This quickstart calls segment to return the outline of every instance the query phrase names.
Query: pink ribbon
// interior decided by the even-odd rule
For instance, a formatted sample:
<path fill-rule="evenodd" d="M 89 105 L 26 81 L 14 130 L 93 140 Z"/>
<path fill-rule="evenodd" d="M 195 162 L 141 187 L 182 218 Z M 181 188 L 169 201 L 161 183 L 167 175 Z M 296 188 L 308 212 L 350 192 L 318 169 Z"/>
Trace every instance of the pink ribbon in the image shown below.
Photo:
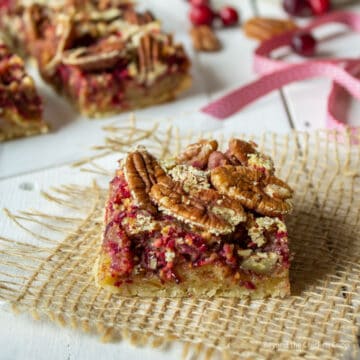
<path fill-rule="evenodd" d="M 360 59 L 337 58 L 317 59 L 295 64 L 288 63 L 270 58 L 271 52 L 280 47 L 289 45 L 296 30 L 282 34 L 261 43 L 255 51 L 254 68 L 257 73 L 262 75 L 259 79 L 253 82 L 233 91 L 219 99 L 212 102 L 200 110 L 220 120 L 225 119 L 266 94 L 287 84 L 319 76 L 328 77 L 334 81 L 328 98 L 326 127 L 341 130 L 346 127 L 346 99 L 351 95 L 360 101 Z M 315 20 L 301 30 L 310 31 L 325 24 L 334 22 L 345 24 L 355 31 L 360 32 L 360 14 L 349 12 L 334 12 Z"/>

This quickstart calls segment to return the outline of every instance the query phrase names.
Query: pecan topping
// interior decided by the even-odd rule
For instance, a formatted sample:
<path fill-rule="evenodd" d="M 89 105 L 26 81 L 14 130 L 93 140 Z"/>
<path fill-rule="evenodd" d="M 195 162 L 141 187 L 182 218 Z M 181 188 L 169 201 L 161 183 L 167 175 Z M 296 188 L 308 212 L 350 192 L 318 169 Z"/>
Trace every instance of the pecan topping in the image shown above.
<path fill-rule="evenodd" d="M 27 34 L 29 40 L 33 41 L 37 39 L 41 36 L 43 30 L 43 26 L 47 24 L 49 20 L 49 15 L 47 9 L 43 6 L 39 4 L 35 3 L 30 6 L 26 7 L 24 13 L 24 20 L 26 28 Z"/>
<path fill-rule="evenodd" d="M 168 181 L 164 182 L 160 182 L 152 187 L 150 193 L 151 199 L 158 205 L 159 209 L 178 219 L 217 235 L 230 233 L 234 231 L 236 225 L 246 220 L 246 214 L 240 202 L 219 194 L 217 191 L 210 189 L 203 189 L 194 191 L 186 192 L 183 188 L 181 183 L 173 181 Z"/>
<path fill-rule="evenodd" d="M 99 41 L 98 43 L 88 47 L 77 48 L 73 50 L 65 52 L 61 59 L 63 64 L 77 66 L 82 69 L 89 71 L 100 70 L 113 67 L 122 57 L 125 46 L 123 42 L 116 36 L 111 36 L 107 38 Z"/>
<path fill-rule="evenodd" d="M 248 163 L 248 158 L 249 154 L 253 154 L 257 152 L 256 149 L 256 144 L 251 142 L 247 142 L 239 139 L 234 138 L 229 141 L 229 148 L 226 154 L 233 165 L 241 165 L 246 166 Z"/>
<path fill-rule="evenodd" d="M 70 46 L 74 36 L 74 28 L 71 16 L 64 16 L 57 19 L 55 24 L 56 28 L 56 38 L 50 40 L 55 42 L 56 46 L 54 48 L 55 52 L 49 60 L 45 65 L 42 71 L 46 76 L 52 76 L 56 70 L 56 68 L 61 62 L 64 51 Z M 48 43 L 46 47 L 51 50 L 52 46 Z"/>
<path fill-rule="evenodd" d="M 167 172 L 174 181 L 181 183 L 185 191 L 188 192 L 192 189 L 210 188 L 210 184 L 208 180 L 208 172 L 197 169 L 192 166 L 186 165 L 177 165 Z"/>
<path fill-rule="evenodd" d="M 194 48 L 199 51 L 203 51 L 210 52 L 219 51 L 221 47 L 220 41 L 215 34 L 211 27 L 204 25 L 200 26 L 196 26 L 191 29 L 190 33 Z"/>
<path fill-rule="evenodd" d="M 143 13 L 142 14 L 137 12 L 133 9 L 129 9 L 124 11 L 124 15 L 123 16 L 125 21 L 131 24 L 136 25 L 142 25 L 146 24 L 155 20 L 154 16 L 153 15 L 150 11 L 147 11 Z"/>
<path fill-rule="evenodd" d="M 156 209 L 150 200 L 149 193 L 153 185 L 159 182 L 167 182 L 169 179 L 155 158 L 145 150 L 138 150 L 128 154 L 124 162 L 124 175 L 129 187 L 132 196 L 140 208 L 147 210 L 152 213 L 156 213 Z"/>
<path fill-rule="evenodd" d="M 239 166 L 226 165 L 226 166 L 214 168 L 211 172 L 211 183 L 220 193 L 238 200 L 246 207 L 256 211 L 261 214 L 269 216 L 275 216 L 289 213 L 292 209 L 292 205 L 290 201 L 293 191 L 286 183 L 274 176 L 266 174 L 260 170 Z"/>
<path fill-rule="evenodd" d="M 229 141 L 229 148 L 226 153 L 226 157 L 227 156 L 231 164 L 236 165 L 248 166 L 253 168 L 262 169 L 274 174 L 274 166 L 273 162 L 271 158 L 257 151 L 257 144 L 253 142 L 248 142 L 238 139 L 234 138 Z"/>
<path fill-rule="evenodd" d="M 145 73 L 150 70 L 153 70 L 155 65 L 157 64 L 160 58 L 162 49 L 162 44 L 157 40 L 150 34 L 146 34 L 140 39 L 140 43 L 138 49 L 138 65 L 140 73 Z"/>
<path fill-rule="evenodd" d="M 255 17 L 248 20 L 244 25 L 244 30 L 247 37 L 253 38 L 257 40 L 263 41 L 287 31 L 296 30 L 298 27 L 293 21 L 261 17 Z"/>
<path fill-rule="evenodd" d="M 190 165 L 196 167 L 200 169 L 205 169 L 207 166 L 209 158 L 212 153 L 217 150 L 218 144 L 216 140 L 201 140 L 196 143 L 188 145 L 185 149 L 177 158 L 177 162 L 181 164 L 185 164 Z"/>

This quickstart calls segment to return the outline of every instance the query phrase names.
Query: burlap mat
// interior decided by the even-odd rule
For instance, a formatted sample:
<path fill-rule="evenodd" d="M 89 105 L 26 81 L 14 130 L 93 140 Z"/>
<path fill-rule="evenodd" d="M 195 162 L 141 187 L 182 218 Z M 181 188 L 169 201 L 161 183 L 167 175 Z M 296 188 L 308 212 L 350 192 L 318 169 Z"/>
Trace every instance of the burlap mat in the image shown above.
<path fill-rule="evenodd" d="M 1 238 L 0 256 L 1 266 L 0 297 L 10 303 L 14 309 L 32 313 L 35 318 L 48 318 L 63 324 L 101 333 L 104 340 L 128 336 L 138 344 L 151 343 L 156 346 L 165 340 L 177 339 L 185 344 L 185 353 L 191 347 L 209 359 L 216 351 L 229 358 L 281 358 L 330 359 L 354 356 L 358 350 L 357 340 L 360 316 L 360 150 L 358 145 L 351 145 L 348 137 L 326 132 L 318 132 L 311 135 L 299 133 L 284 135 L 267 134 L 254 140 L 274 157 L 280 176 L 288 180 L 295 190 L 295 212 L 287 219 L 294 258 L 291 268 L 292 296 L 285 299 L 273 299 L 249 302 L 244 300 L 218 298 L 210 299 L 128 298 L 110 294 L 94 285 L 92 268 L 100 248 L 102 233 L 103 209 L 107 191 L 94 183 L 89 186 L 68 185 L 43 194 L 54 203 L 54 215 L 34 210 L 15 214 L 5 211 L 28 235 L 29 242 L 22 242 Z M 155 126 L 147 130 L 139 129 L 133 124 L 124 128 L 108 127 L 109 135 L 104 145 L 97 148 L 96 156 L 80 163 L 82 170 L 104 174 L 106 180 L 110 180 L 109 169 L 115 170 L 115 160 L 107 169 L 99 163 L 108 155 L 117 157 L 136 143 L 147 144 L 156 155 L 165 156 L 198 136 L 181 137 L 172 127 L 163 132 Z M 216 134 L 217 138 L 227 139 L 231 134 Z M 39 245 L 33 245 L 32 237 L 36 238 Z"/>

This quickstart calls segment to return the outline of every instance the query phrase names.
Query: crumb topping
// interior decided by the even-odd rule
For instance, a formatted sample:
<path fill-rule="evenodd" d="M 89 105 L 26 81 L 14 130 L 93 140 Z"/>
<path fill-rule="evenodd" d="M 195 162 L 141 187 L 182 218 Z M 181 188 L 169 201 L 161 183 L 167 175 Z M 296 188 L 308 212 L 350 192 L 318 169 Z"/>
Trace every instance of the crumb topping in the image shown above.
<path fill-rule="evenodd" d="M 173 168 L 175 167 L 177 163 L 175 158 L 167 158 L 159 161 L 160 164 L 163 169 L 167 172 L 168 172 Z"/>
<path fill-rule="evenodd" d="M 183 185 L 183 189 L 188 192 L 193 189 L 206 189 L 210 188 L 210 184 L 208 179 L 209 173 L 208 171 L 203 171 L 189 165 L 177 165 L 171 169 L 168 173 L 174 181 L 178 181 Z"/>
<path fill-rule="evenodd" d="M 279 258 L 278 254 L 274 252 L 268 252 L 266 253 L 262 252 L 258 252 L 256 253 L 251 255 L 247 258 L 241 263 L 241 267 L 244 269 L 254 271 L 255 273 L 264 274 L 269 272 L 273 269 L 277 262 Z"/>
<path fill-rule="evenodd" d="M 265 155 L 258 152 L 255 153 L 247 154 L 248 158 L 248 165 L 256 168 L 263 169 L 264 169 L 270 172 L 273 172 L 274 168 L 274 164 L 271 158 Z"/>
<path fill-rule="evenodd" d="M 279 232 L 286 232 L 286 227 L 283 221 L 278 218 L 272 218 L 267 216 L 265 217 L 259 217 L 255 220 L 253 225 L 248 229 L 248 233 L 252 241 L 259 247 L 263 246 L 267 241 L 265 234 L 265 232 L 270 230 L 273 226 Z"/>
<path fill-rule="evenodd" d="M 159 224 L 151 217 L 149 213 L 143 212 L 140 210 L 135 212 L 133 217 L 127 217 L 122 221 L 122 225 L 126 227 L 127 230 L 130 235 L 135 235 L 140 233 L 149 232 L 153 231 L 159 228 Z"/>

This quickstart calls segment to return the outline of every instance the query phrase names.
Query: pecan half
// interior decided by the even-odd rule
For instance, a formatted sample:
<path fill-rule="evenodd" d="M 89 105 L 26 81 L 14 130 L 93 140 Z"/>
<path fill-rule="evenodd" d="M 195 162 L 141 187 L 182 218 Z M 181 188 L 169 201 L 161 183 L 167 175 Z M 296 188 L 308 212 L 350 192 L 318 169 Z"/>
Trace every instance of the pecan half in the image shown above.
<path fill-rule="evenodd" d="M 244 25 L 244 31 L 247 36 L 254 39 L 262 41 L 269 39 L 284 32 L 294 30 L 298 28 L 296 24 L 291 20 L 286 20 L 270 18 L 262 17 L 255 17 L 248 20 Z"/>
<path fill-rule="evenodd" d="M 150 196 L 154 203 L 158 205 L 159 209 L 181 221 L 183 221 L 217 235 L 230 233 L 234 231 L 236 225 L 242 222 L 246 221 L 246 214 L 240 202 L 219 194 L 217 191 L 210 189 L 202 189 L 202 190 L 186 192 L 183 188 L 181 183 L 173 181 L 159 182 L 151 188 Z"/>
<path fill-rule="evenodd" d="M 101 70 L 113 67 L 123 56 L 123 51 L 125 48 L 123 41 L 116 36 L 111 36 L 98 42 L 98 43 L 88 47 L 83 47 L 68 51 L 65 52 L 62 57 L 62 63 L 68 65 L 76 66 L 84 70 L 90 71 Z"/>
<path fill-rule="evenodd" d="M 138 49 L 138 67 L 139 73 L 145 73 L 154 69 L 154 67 L 159 60 L 161 56 L 162 44 L 150 34 L 146 34 L 140 39 L 140 43 Z"/>
<path fill-rule="evenodd" d="M 201 26 L 197 26 L 192 28 L 190 33 L 194 48 L 199 51 L 212 52 L 218 51 L 222 48 L 219 40 L 210 26 L 203 25 Z"/>
<path fill-rule="evenodd" d="M 124 175 L 129 187 L 131 194 L 138 206 L 152 213 L 156 213 L 157 210 L 151 202 L 149 195 L 152 186 L 158 182 L 165 182 L 169 180 L 166 174 L 154 157 L 145 150 L 138 150 L 128 154 L 124 162 Z"/>
<path fill-rule="evenodd" d="M 238 166 L 225 165 L 225 166 L 215 168 L 211 172 L 211 183 L 220 193 L 238 200 L 247 208 L 254 210 L 263 215 L 274 216 L 290 213 L 292 209 L 292 205 L 290 201 L 293 191 L 286 183 L 274 176 L 266 174 L 259 170 Z"/>
<path fill-rule="evenodd" d="M 253 154 L 257 152 L 256 149 L 256 144 L 252 142 L 247 142 L 239 139 L 233 138 L 229 141 L 229 147 L 226 153 L 226 154 L 230 161 L 233 165 L 241 165 L 246 166 L 248 163 L 248 158 L 249 154 Z"/>
<path fill-rule="evenodd" d="M 207 166 L 209 158 L 212 153 L 217 150 L 218 144 L 216 140 L 201 140 L 196 143 L 188 145 L 182 153 L 176 159 L 179 164 L 185 164 L 193 166 L 204 170 Z"/>
<path fill-rule="evenodd" d="M 272 174 L 274 173 L 274 166 L 273 162 L 271 158 L 257 151 L 257 144 L 253 142 L 248 142 L 238 139 L 234 138 L 229 141 L 229 148 L 226 153 L 226 157 L 227 156 L 231 164 L 236 165 L 248 166 L 254 168 L 266 170 Z"/>
<path fill-rule="evenodd" d="M 139 13 L 137 12 L 133 9 L 129 9 L 124 11 L 123 16 L 124 20 L 129 23 L 135 25 L 142 25 L 146 24 L 155 20 L 154 16 L 153 15 L 150 11 L 146 11 L 143 13 Z"/>
<path fill-rule="evenodd" d="M 51 76 L 55 73 L 57 66 L 61 63 L 64 51 L 70 46 L 74 36 L 74 27 L 70 16 L 64 16 L 57 19 L 55 24 L 56 28 L 55 34 L 59 34 L 57 38 L 52 40 L 56 42 L 55 52 L 53 56 L 49 62 L 45 64 L 44 68 L 42 70 L 43 74 L 47 76 Z M 48 44 L 48 47 L 52 48 L 52 45 Z"/>
<path fill-rule="evenodd" d="M 33 41 L 41 37 L 43 31 L 43 27 L 49 22 L 49 18 L 50 14 L 47 8 L 40 4 L 35 3 L 25 8 L 23 18 L 27 34 L 29 41 Z"/>

